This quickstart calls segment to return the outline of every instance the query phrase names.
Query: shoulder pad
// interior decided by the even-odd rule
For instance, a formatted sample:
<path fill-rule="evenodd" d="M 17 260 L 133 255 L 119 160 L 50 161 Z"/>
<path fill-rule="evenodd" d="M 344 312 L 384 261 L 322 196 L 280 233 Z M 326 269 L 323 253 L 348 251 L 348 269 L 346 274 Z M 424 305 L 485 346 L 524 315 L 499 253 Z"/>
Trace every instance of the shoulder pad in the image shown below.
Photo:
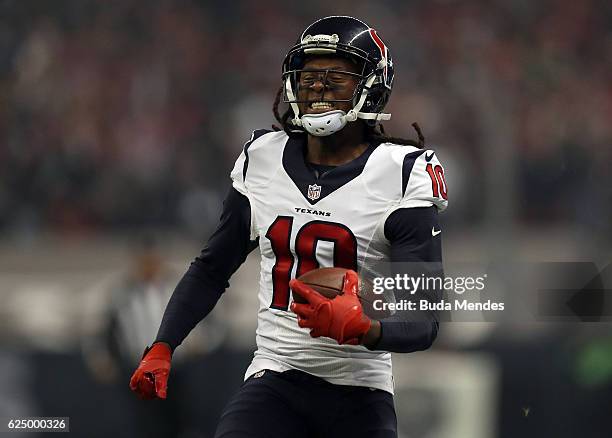
<path fill-rule="evenodd" d="M 440 211 L 445 209 L 447 205 L 447 188 L 443 169 L 433 150 L 422 149 L 412 146 L 406 146 L 382 143 L 372 154 L 366 166 L 364 173 L 366 180 L 366 185 L 369 192 L 379 198 L 385 199 L 398 208 L 436 205 Z"/>
<path fill-rule="evenodd" d="M 399 200 L 402 196 L 402 165 L 405 155 L 416 152 L 422 151 L 416 147 L 408 146 L 401 146 L 388 143 L 383 143 L 377 147 L 370 157 L 364 170 L 364 177 L 366 180 L 366 185 L 369 192 L 379 198 L 385 199 L 391 202 Z"/>
<path fill-rule="evenodd" d="M 286 133 L 282 131 L 273 131 L 265 129 L 254 130 L 249 140 L 246 142 L 240 155 L 236 161 L 231 174 L 233 185 L 238 191 L 246 195 L 247 187 L 252 184 L 262 183 L 261 179 L 267 179 L 270 174 L 270 169 L 276 167 L 274 163 L 280 164 L 279 156 L 282 154 L 282 146 L 285 144 L 287 137 Z"/>

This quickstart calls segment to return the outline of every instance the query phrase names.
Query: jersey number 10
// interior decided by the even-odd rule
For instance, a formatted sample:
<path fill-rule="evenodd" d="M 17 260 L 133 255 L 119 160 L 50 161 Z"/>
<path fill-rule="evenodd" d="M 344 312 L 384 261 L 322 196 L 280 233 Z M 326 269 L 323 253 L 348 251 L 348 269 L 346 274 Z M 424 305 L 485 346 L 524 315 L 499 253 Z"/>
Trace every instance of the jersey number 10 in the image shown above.
<path fill-rule="evenodd" d="M 294 246 L 297 259 L 296 279 L 310 270 L 319 268 L 319 264 L 316 258 L 316 249 L 318 241 L 326 241 L 334 243 L 333 260 L 333 266 L 357 270 L 357 241 L 351 230 L 344 225 L 339 223 L 315 220 L 304 224 L 297 233 Z M 295 259 L 290 248 L 290 240 L 294 217 L 288 216 L 278 216 L 267 231 L 266 236 L 270 241 L 276 260 L 272 269 L 273 293 L 271 308 L 287 311 L 289 303 L 289 283 Z"/>
<path fill-rule="evenodd" d="M 426 165 L 426 170 L 430 177 L 432 182 L 433 197 L 441 197 L 447 201 L 447 187 L 443 170 L 441 166 L 437 164 L 434 168 L 431 163 Z"/>

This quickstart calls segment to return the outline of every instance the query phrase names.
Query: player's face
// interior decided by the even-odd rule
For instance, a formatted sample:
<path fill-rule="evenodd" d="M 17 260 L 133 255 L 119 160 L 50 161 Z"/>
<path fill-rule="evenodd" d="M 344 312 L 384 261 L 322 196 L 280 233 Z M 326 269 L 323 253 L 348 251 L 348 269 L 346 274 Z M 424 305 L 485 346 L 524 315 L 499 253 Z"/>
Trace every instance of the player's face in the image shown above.
<path fill-rule="evenodd" d="M 347 113 L 353 106 L 351 101 L 356 87 L 359 83 L 358 68 L 354 63 L 347 59 L 340 57 L 315 57 L 306 61 L 298 80 L 298 100 L 308 102 L 298 104 L 302 114 L 308 114 L 321 113 L 334 110 L 342 110 Z M 337 100 L 347 100 L 341 103 Z"/>

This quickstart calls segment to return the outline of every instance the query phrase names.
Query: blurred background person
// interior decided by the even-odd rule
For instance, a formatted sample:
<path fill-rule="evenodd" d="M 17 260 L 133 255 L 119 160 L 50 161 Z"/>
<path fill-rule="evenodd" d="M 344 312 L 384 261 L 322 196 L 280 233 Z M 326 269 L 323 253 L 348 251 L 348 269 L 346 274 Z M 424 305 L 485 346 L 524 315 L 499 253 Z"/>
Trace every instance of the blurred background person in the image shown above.
<path fill-rule="evenodd" d="M 132 254 L 127 271 L 112 279 L 110 284 L 102 286 L 106 291 L 96 291 L 108 297 L 107 305 L 103 308 L 97 307 L 96 311 L 101 319 L 97 333 L 82 338 L 84 358 L 93 376 L 99 383 L 113 386 L 116 394 L 124 397 L 131 410 L 130 432 L 126 436 L 166 437 L 171 436 L 190 437 L 202 434 L 201 414 L 196 407 L 201 406 L 206 392 L 195 392 L 193 380 L 201 374 L 193 371 L 219 348 L 227 333 L 226 327 L 219 319 L 214 317 L 199 325 L 194 332 L 194 339 L 187 342 L 183 348 L 175 354 L 173 372 L 177 375 L 171 382 L 172 390 L 178 392 L 177 396 L 170 397 L 166 403 L 142 404 L 124 390 L 131 375 L 131 370 L 143 355 L 142 346 L 149 342 L 150 334 L 156 332 L 176 281 L 177 272 L 165 263 L 159 247 L 152 236 L 144 236 L 130 250 Z"/>

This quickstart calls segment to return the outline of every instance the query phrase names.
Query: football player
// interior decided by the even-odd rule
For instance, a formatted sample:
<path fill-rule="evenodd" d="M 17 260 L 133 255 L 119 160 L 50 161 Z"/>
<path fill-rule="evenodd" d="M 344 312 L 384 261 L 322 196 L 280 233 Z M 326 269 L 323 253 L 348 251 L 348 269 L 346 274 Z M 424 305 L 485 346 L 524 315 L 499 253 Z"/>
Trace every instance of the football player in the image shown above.
<path fill-rule="evenodd" d="M 387 137 L 380 122 L 391 118 L 383 111 L 391 93 L 395 71 L 390 51 L 376 30 L 352 17 L 334 16 L 321 19 L 306 28 L 284 59 L 282 83 L 272 111 L 283 129 L 254 131 L 231 171 L 232 187 L 225 200 L 219 226 L 177 286 L 166 309 L 155 343 L 147 350 L 129 386 L 143 398 L 165 398 L 172 351 L 212 309 L 228 285 L 228 280 L 257 246 L 261 253 L 257 348 L 240 390 L 227 405 L 217 428 L 217 437 L 308 437 L 312 436 L 391 437 L 397 436 L 390 352 L 411 352 L 430 348 L 438 332 L 438 320 L 435 312 L 422 312 L 417 319 L 398 314 L 377 320 L 366 317 L 357 295 L 357 273 L 370 260 L 396 262 L 426 262 L 441 266 L 441 248 L 438 213 L 448 205 L 444 171 L 433 151 L 423 149 L 423 137 L 417 125 L 418 141 Z M 309 270 L 329 266 L 346 267 L 343 294 L 329 300 L 296 279 Z M 291 288 L 307 298 L 308 304 L 292 303 Z M 282 116 L 278 110 L 282 98 L 289 108 Z"/>

